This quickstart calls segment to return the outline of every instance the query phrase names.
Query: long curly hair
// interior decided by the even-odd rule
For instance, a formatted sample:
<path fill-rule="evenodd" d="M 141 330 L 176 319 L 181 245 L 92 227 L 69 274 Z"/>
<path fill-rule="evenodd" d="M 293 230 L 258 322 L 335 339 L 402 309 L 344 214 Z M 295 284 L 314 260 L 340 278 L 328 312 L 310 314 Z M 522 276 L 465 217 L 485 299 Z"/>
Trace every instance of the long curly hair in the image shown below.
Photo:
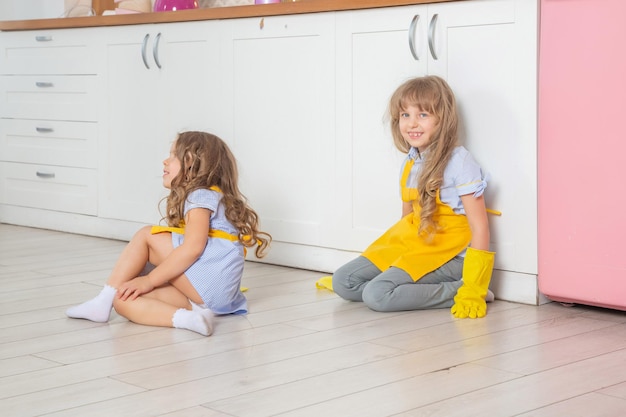
<path fill-rule="evenodd" d="M 247 200 L 238 187 L 238 173 L 236 159 L 224 141 L 218 137 L 209 133 L 196 131 L 187 131 L 179 134 L 175 142 L 174 151 L 181 164 L 180 172 L 172 181 L 169 195 L 167 199 L 165 220 L 169 226 L 179 227 L 184 221 L 184 207 L 187 196 L 194 190 L 216 186 L 222 191 L 223 195 L 221 201 L 225 209 L 225 216 L 238 231 L 238 240 L 246 247 L 257 245 L 255 253 L 258 258 L 263 257 L 272 239 L 271 235 L 259 230 L 259 219 L 257 213 L 248 205 Z"/>
<path fill-rule="evenodd" d="M 420 153 L 420 157 L 424 159 L 417 183 L 418 191 L 418 203 L 420 207 L 420 223 L 418 233 L 431 238 L 438 229 L 438 225 L 434 216 L 436 209 L 436 198 L 443 181 L 443 174 L 454 149 L 459 144 L 458 131 L 458 115 L 455 97 L 448 83 L 443 79 L 437 76 L 425 76 L 408 80 L 398 87 L 391 97 L 388 108 L 388 113 L 394 145 L 402 152 L 407 153 L 411 147 L 404 139 L 399 128 L 399 115 L 410 106 L 414 106 L 435 116 L 437 121 L 436 127 L 429 145 Z"/>

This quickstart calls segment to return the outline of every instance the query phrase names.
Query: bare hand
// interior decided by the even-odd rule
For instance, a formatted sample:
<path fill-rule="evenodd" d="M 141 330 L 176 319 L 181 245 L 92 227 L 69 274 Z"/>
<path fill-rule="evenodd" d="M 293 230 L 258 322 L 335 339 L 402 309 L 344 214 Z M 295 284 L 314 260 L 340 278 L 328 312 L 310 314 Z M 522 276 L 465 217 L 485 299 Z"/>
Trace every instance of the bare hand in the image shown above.
<path fill-rule="evenodd" d="M 143 294 L 147 293 L 153 290 L 154 288 L 149 279 L 148 276 L 140 276 L 129 281 L 119 286 L 117 292 L 117 297 L 123 301 L 130 300 L 135 300 L 139 296 Z"/>

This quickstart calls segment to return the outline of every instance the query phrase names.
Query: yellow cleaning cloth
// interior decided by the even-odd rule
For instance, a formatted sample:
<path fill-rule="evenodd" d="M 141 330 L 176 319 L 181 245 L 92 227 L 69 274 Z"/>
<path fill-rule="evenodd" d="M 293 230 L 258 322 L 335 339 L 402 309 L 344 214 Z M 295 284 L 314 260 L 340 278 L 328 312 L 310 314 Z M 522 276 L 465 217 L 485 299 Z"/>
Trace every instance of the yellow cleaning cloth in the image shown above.
<path fill-rule="evenodd" d="M 327 289 L 331 291 L 333 291 L 332 284 L 332 276 L 325 276 L 316 281 L 316 287 L 320 289 Z"/>

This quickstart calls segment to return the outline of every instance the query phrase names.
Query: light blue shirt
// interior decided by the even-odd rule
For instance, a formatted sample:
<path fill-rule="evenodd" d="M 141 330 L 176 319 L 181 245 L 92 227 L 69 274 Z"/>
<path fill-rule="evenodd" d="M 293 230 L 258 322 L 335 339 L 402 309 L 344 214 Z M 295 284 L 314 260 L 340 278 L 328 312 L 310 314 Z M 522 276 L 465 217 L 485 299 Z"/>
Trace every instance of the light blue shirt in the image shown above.
<path fill-rule="evenodd" d="M 483 172 L 481 168 L 467 149 L 462 146 L 457 146 L 453 151 L 450 159 L 444 171 L 443 183 L 440 189 L 440 198 L 442 202 L 449 206 L 458 214 L 466 214 L 460 198 L 462 195 L 473 194 L 476 198 L 482 195 L 487 185 L 487 177 Z M 423 160 L 416 148 L 411 148 L 402 166 L 402 170 L 409 160 L 413 160 L 414 164 L 408 177 L 406 186 L 409 188 L 417 188 L 417 178 L 422 166 Z"/>

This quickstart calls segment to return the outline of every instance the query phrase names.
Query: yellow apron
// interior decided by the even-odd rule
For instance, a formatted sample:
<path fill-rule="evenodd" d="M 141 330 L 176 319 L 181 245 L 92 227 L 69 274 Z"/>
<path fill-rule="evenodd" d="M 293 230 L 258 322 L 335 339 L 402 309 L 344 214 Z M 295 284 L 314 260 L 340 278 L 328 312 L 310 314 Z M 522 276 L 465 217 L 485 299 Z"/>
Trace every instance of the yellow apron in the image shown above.
<path fill-rule="evenodd" d="M 401 179 L 402 195 L 402 200 L 406 202 L 412 201 L 413 212 L 404 217 L 388 230 L 365 250 L 362 255 L 368 259 L 383 272 L 391 267 L 397 267 L 408 273 L 415 282 L 426 274 L 435 270 L 463 251 L 469 244 L 471 240 L 471 231 L 466 216 L 457 214 L 447 205 L 441 202 L 438 192 L 436 198 L 436 211 L 433 219 L 438 223 L 439 227 L 431 241 L 426 241 L 424 237 L 417 234 L 420 221 L 420 207 L 417 198 L 417 189 L 406 187 L 407 179 L 414 162 L 410 159 L 405 165 Z"/>

